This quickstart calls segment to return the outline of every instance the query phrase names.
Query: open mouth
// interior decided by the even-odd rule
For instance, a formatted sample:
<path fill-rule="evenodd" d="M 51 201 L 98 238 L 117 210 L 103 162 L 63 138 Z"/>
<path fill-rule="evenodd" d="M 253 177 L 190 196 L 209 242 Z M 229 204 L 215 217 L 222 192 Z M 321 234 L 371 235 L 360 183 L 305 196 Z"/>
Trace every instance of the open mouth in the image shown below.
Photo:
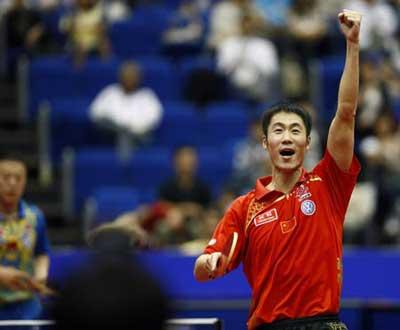
<path fill-rule="evenodd" d="M 285 157 L 289 157 L 295 154 L 295 151 L 293 149 L 287 148 L 283 148 L 285 149 L 281 149 L 279 153 L 280 153 L 281 156 Z"/>

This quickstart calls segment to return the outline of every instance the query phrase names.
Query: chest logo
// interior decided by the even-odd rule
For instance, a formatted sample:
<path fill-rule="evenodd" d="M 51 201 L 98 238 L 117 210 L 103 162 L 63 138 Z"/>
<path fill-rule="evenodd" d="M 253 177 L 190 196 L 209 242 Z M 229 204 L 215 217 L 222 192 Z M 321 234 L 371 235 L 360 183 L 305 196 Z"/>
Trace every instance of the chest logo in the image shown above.
<path fill-rule="evenodd" d="M 296 198 L 300 201 L 302 201 L 306 199 L 311 197 L 311 192 L 310 194 L 309 189 L 306 185 L 302 184 L 297 188 L 295 192 Z"/>
<path fill-rule="evenodd" d="M 304 200 L 301 204 L 301 209 L 302 213 L 308 216 L 310 216 L 314 214 L 316 210 L 316 206 L 314 202 L 312 200 L 306 199 L 308 200 Z"/>
<path fill-rule="evenodd" d="M 269 210 L 259 215 L 254 218 L 254 222 L 255 226 L 259 226 L 270 222 L 278 220 L 278 214 L 276 208 Z"/>

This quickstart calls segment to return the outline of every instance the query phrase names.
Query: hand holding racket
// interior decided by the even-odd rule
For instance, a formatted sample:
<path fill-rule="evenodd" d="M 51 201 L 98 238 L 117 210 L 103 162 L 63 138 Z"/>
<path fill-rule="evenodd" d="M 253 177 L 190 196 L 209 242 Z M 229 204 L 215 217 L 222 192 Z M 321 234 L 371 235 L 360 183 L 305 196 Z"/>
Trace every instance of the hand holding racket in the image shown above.
<path fill-rule="evenodd" d="M 45 284 L 39 281 L 32 279 L 30 280 L 32 288 L 33 286 L 34 291 L 43 296 L 53 296 L 57 294 L 54 290 L 50 288 Z"/>
<path fill-rule="evenodd" d="M 209 273 L 209 278 L 212 279 L 223 275 L 227 273 L 229 264 L 230 265 L 237 245 L 238 239 L 238 232 L 234 232 L 230 234 L 222 247 L 221 252 L 215 252 L 210 255 L 206 263 L 206 267 Z"/>

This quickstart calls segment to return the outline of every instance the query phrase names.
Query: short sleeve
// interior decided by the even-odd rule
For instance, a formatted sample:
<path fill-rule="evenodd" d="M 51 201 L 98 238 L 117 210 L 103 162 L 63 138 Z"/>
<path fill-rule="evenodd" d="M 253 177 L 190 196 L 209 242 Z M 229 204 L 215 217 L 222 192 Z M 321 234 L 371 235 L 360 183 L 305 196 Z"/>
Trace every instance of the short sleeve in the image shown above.
<path fill-rule="evenodd" d="M 43 213 L 38 209 L 34 209 L 37 217 L 36 226 L 36 233 L 37 237 L 36 242 L 34 253 L 35 256 L 44 255 L 46 255 L 50 253 L 50 244 L 48 238 L 46 225 Z"/>
<path fill-rule="evenodd" d="M 209 254 L 215 252 L 221 252 L 224 250 L 224 246 L 233 232 L 238 232 L 238 239 L 236 247 L 234 252 L 232 261 L 228 267 L 228 272 L 234 269 L 240 264 L 242 256 L 242 252 L 245 240 L 244 229 L 245 212 L 243 209 L 243 197 L 237 198 L 228 209 L 218 224 L 213 234 L 212 238 L 204 250 L 204 254 Z"/>
<path fill-rule="evenodd" d="M 361 168 L 360 164 L 355 155 L 354 155 L 349 169 L 346 171 L 341 170 L 337 165 L 330 153 L 327 150 L 323 158 L 316 166 L 312 173 L 321 177 L 326 187 L 327 191 L 332 203 L 343 216 L 344 217 L 346 211 L 350 200 L 351 195 L 357 182 L 357 178 L 360 172 Z"/>

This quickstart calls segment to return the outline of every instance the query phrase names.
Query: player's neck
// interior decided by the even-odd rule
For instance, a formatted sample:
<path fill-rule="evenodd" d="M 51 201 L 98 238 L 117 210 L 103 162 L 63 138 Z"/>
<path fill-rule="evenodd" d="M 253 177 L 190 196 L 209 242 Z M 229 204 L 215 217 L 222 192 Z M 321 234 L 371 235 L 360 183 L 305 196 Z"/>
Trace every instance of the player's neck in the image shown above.
<path fill-rule="evenodd" d="M 0 213 L 7 215 L 12 214 L 16 212 L 18 208 L 18 203 L 5 203 L 4 201 L 0 201 Z"/>
<path fill-rule="evenodd" d="M 267 189 L 270 190 L 274 190 L 282 192 L 286 194 L 290 192 L 293 188 L 300 178 L 302 171 L 301 167 L 291 172 L 286 172 L 278 170 L 280 169 L 274 168 L 272 172 L 272 179 L 270 183 L 268 184 Z"/>

